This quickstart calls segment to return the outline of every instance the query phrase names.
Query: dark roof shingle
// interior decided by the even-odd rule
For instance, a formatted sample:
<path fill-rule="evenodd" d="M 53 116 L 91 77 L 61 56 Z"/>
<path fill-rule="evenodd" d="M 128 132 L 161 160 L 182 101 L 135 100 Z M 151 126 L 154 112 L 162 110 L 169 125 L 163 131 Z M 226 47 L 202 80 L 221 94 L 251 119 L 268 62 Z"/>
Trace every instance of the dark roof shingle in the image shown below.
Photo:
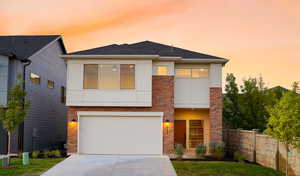
<path fill-rule="evenodd" d="M 0 36 L 0 54 L 5 55 L 9 55 L 7 56 L 14 55 L 20 59 L 26 59 L 31 56 L 38 51 L 51 42 L 61 36 L 59 35 L 47 35 L 35 36 L 25 35 L 23 36 Z M 63 50 L 65 50 L 63 45 Z"/>
<path fill-rule="evenodd" d="M 184 49 L 167 45 L 162 44 L 150 41 L 142 41 L 144 42 L 140 42 L 131 44 L 124 44 L 120 45 L 114 44 L 96 48 L 70 53 L 67 55 L 155 55 L 164 56 L 179 57 L 191 59 L 225 59 L 223 58 L 222 58 L 197 52 Z"/>

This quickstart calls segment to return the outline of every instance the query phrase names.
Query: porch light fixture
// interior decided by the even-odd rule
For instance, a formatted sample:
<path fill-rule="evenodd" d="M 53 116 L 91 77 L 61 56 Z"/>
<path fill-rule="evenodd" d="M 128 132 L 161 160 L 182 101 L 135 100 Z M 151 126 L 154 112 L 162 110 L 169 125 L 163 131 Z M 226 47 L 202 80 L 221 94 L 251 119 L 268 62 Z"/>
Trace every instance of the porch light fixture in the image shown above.
<path fill-rule="evenodd" d="M 170 120 L 166 119 L 168 120 L 165 120 L 165 124 L 167 127 L 170 126 Z"/>
<path fill-rule="evenodd" d="M 74 118 L 68 123 L 72 126 L 76 126 L 75 125 L 77 122 L 78 121 Z"/>
<path fill-rule="evenodd" d="M 165 123 L 166 130 L 166 134 L 170 133 L 168 132 L 169 130 L 170 122 L 171 121 L 167 119 L 167 121 L 166 119 L 164 123 Z"/>

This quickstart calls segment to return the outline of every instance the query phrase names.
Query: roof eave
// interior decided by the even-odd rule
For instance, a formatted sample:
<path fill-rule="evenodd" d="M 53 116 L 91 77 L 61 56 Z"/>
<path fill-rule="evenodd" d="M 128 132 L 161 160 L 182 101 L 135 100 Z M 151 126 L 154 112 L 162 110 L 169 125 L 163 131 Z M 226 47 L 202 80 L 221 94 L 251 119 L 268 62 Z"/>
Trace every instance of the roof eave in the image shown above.
<path fill-rule="evenodd" d="M 158 59 L 159 57 L 159 55 L 61 55 L 60 57 L 64 59 L 70 60 L 71 59 L 143 59 L 147 60 Z"/>
<path fill-rule="evenodd" d="M 183 59 L 175 61 L 177 63 L 217 63 L 225 65 L 229 60 L 228 59 L 218 58 L 199 58 L 187 59 L 183 58 Z"/>

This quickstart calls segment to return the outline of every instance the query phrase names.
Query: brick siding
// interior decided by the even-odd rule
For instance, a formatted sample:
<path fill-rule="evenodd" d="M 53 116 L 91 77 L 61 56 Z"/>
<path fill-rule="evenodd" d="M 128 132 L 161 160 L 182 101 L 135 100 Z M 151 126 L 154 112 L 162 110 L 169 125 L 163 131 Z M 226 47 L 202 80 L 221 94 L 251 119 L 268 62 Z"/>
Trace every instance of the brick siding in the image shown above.
<path fill-rule="evenodd" d="M 223 141 L 222 140 L 222 97 L 222 88 L 217 88 L 214 87 L 210 88 L 210 107 L 209 111 L 210 125 L 210 141 L 219 142 Z"/>

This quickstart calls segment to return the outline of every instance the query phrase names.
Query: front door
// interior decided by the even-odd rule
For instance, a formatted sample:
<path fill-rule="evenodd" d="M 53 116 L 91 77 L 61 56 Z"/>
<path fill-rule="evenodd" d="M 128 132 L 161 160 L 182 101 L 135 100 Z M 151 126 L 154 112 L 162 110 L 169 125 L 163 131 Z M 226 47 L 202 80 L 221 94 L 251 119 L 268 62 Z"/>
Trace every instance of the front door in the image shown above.
<path fill-rule="evenodd" d="M 185 148 L 186 146 L 186 120 L 175 120 L 174 125 L 174 136 L 175 144 L 182 144 Z"/>

